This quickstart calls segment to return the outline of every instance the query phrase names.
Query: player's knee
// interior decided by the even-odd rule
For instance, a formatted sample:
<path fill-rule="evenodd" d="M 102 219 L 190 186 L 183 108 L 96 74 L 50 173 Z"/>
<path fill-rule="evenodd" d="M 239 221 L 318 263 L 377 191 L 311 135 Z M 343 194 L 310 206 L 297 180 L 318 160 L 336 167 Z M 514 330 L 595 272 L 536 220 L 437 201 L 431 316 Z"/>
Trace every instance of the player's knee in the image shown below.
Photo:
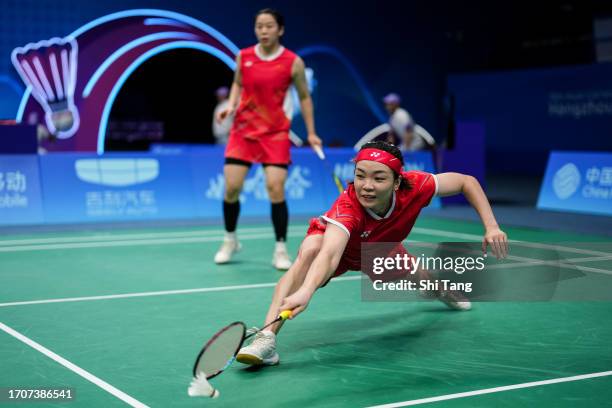
<path fill-rule="evenodd" d="M 266 187 L 267 189 L 268 195 L 271 201 L 275 202 L 279 202 L 284 200 L 284 185 L 281 183 L 276 183 L 272 182 L 270 183 L 266 183 Z"/>
<path fill-rule="evenodd" d="M 240 194 L 242 186 L 240 184 L 228 183 L 227 183 L 224 195 L 225 200 L 232 202 L 236 201 L 238 198 Z"/>

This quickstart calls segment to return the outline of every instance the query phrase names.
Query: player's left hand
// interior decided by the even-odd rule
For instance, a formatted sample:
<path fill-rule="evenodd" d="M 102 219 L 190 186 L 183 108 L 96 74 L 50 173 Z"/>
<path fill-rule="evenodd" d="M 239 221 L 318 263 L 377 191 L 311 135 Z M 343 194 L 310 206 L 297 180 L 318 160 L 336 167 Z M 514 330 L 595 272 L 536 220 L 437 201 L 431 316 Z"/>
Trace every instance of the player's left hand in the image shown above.
<path fill-rule="evenodd" d="M 498 226 L 493 228 L 487 228 L 485 235 L 483 239 L 482 246 L 483 254 L 487 254 L 487 247 L 490 246 L 493 253 L 497 259 L 503 259 L 507 257 L 508 253 L 508 243 L 507 236 Z"/>
<path fill-rule="evenodd" d="M 292 310 L 292 315 L 290 319 L 294 318 L 299 314 L 306 309 L 313 294 L 314 293 L 302 287 L 291 295 L 283 299 L 279 309 L 279 313 L 284 310 Z"/>
<path fill-rule="evenodd" d="M 318 136 L 317 134 L 313 133 L 309 133 L 307 137 L 308 142 L 311 147 L 317 146 L 322 147 L 322 141 Z"/>

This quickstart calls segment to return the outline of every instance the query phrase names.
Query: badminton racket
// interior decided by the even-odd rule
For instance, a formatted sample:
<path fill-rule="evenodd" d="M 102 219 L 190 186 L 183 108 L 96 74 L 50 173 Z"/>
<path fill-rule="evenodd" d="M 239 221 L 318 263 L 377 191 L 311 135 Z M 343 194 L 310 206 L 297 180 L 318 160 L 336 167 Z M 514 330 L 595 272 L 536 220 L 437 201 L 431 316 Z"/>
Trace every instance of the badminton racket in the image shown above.
<path fill-rule="evenodd" d="M 219 397 L 219 391 L 213 388 L 208 381 L 226 370 L 233 362 L 244 341 L 275 323 L 289 319 L 292 314 L 290 310 L 286 310 L 281 312 L 277 318 L 260 329 L 247 332 L 245 323 L 238 321 L 230 324 L 217 331 L 206 343 L 198 354 L 193 367 L 193 378 L 188 390 L 188 394 L 193 397 L 200 396 L 215 398 Z"/>
<path fill-rule="evenodd" d="M 331 174 L 333 178 L 334 183 L 336 186 L 340 195 L 344 190 L 344 186 L 342 182 L 335 172 L 331 167 L 331 166 L 327 160 L 322 148 L 317 145 L 311 146 L 315 152 L 326 168 Z"/>

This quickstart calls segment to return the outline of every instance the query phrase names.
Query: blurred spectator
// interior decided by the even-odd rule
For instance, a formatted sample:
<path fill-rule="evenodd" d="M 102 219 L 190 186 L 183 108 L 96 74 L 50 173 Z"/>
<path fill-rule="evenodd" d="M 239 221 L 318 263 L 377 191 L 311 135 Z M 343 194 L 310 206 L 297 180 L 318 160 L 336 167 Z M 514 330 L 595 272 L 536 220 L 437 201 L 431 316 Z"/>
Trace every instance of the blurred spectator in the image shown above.
<path fill-rule="evenodd" d="M 415 123 L 409 123 L 405 128 L 401 135 L 400 141 L 398 144 L 398 146 L 402 152 L 409 152 L 427 149 L 428 145 L 421 135 L 415 131 Z"/>
<path fill-rule="evenodd" d="M 390 114 L 388 123 L 391 130 L 387 141 L 397 145 L 401 151 L 408 152 L 434 148 L 436 142 L 431 135 L 423 128 L 414 122 L 412 116 L 404 109 L 400 107 L 401 99 L 399 95 L 395 93 L 390 93 L 383 98 L 386 110 Z"/>
<path fill-rule="evenodd" d="M 215 93 L 217 98 L 217 104 L 214 110 L 212 124 L 213 134 L 216 140 L 216 144 L 223 145 L 227 143 L 231 126 L 233 121 L 233 115 L 225 117 L 221 122 L 217 121 L 218 113 L 226 110 L 228 106 L 229 101 L 228 99 L 229 91 L 228 87 L 224 86 L 217 89 Z"/>
<path fill-rule="evenodd" d="M 396 144 L 398 144 L 402 141 L 406 128 L 411 125 L 414 125 L 411 115 L 404 109 L 400 107 L 401 99 L 399 95 L 395 93 L 390 93 L 383 98 L 383 101 L 386 109 L 390 116 L 388 122 L 391 128 L 391 135 L 389 142 Z"/>

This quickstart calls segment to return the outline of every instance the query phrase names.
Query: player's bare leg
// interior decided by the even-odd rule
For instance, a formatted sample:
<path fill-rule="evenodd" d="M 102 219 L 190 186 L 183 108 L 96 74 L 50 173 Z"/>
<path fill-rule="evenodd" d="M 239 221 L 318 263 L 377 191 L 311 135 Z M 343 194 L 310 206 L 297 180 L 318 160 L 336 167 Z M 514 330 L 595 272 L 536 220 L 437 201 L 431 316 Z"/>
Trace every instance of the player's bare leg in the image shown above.
<path fill-rule="evenodd" d="M 229 262 L 234 254 L 241 248 L 235 233 L 240 206 L 239 198 L 249 167 L 235 164 L 225 164 L 224 169 L 225 188 L 224 195 L 224 202 L 223 207 L 226 232 L 223 243 L 215 256 L 214 261 L 218 264 L 223 264 Z"/>
<path fill-rule="evenodd" d="M 285 184 L 288 172 L 287 169 L 277 166 L 269 165 L 264 167 L 266 178 L 266 187 L 271 204 L 271 216 L 274 227 L 276 240 L 275 248 L 272 259 L 272 264 L 279 270 L 288 270 L 291 266 L 291 261 L 286 246 L 286 241 L 288 222 L 288 211 L 285 199 Z"/>

